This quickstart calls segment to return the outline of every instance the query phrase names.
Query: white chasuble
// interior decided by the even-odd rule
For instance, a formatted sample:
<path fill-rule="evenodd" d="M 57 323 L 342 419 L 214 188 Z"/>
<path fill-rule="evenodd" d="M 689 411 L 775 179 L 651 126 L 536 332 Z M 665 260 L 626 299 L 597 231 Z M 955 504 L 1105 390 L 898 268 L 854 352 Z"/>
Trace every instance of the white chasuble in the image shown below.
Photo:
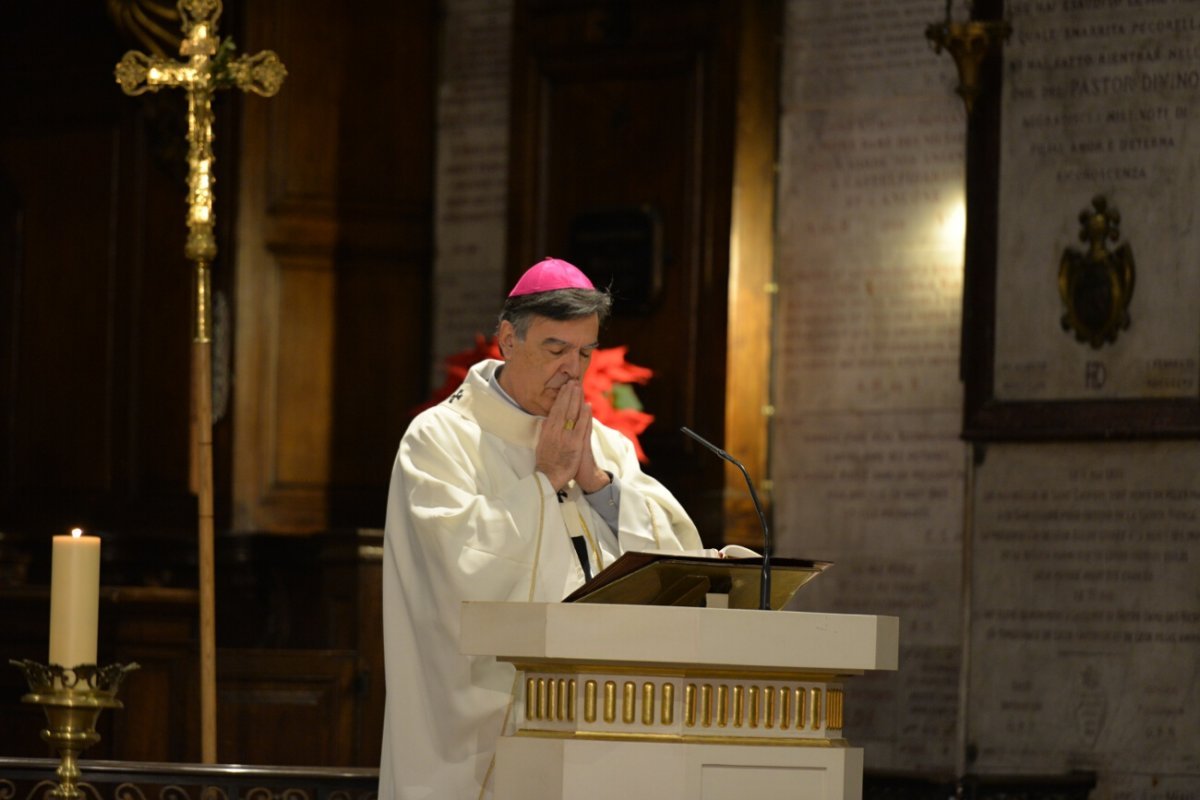
<path fill-rule="evenodd" d="M 535 447 L 543 418 L 523 413 L 488 385 L 500 361 L 486 361 L 473 366 L 462 386 L 449 399 L 417 416 L 403 437 L 393 468 L 388 501 L 383 564 L 383 622 L 387 695 L 379 787 L 379 800 L 414 800 L 418 798 L 476 798 L 490 796 L 490 768 L 496 742 L 509 710 L 515 676 L 513 667 L 489 657 L 466 657 L 458 649 L 460 605 L 465 600 L 557 602 L 584 582 L 584 574 L 570 537 L 584 536 L 593 574 L 630 550 L 697 550 L 702 546 L 695 527 L 682 507 L 664 487 L 641 470 L 631 442 L 622 434 L 594 420 L 591 444 L 597 465 L 620 480 L 618 531 L 611 531 L 573 482 L 561 503 L 547 477 L 535 471 Z"/>

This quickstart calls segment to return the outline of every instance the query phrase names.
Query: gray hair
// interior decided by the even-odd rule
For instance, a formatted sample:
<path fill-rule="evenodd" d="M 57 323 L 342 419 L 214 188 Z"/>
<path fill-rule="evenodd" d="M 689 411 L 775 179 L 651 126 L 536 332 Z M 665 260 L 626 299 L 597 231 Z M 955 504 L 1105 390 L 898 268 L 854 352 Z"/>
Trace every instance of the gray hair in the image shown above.
<path fill-rule="evenodd" d="M 535 317 L 539 316 L 561 321 L 579 319 L 596 314 L 601 325 L 607 320 L 611 310 L 612 298 L 608 291 L 604 290 L 570 288 L 511 297 L 506 300 L 499 316 L 499 322 L 509 321 L 513 326 L 518 339 L 523 340 Z"/>

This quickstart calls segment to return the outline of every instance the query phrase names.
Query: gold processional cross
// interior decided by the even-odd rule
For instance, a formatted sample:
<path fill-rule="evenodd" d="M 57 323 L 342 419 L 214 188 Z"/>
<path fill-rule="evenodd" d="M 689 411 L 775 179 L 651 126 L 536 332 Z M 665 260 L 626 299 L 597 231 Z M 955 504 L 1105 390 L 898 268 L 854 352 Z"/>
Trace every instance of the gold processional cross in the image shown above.
<path fill-rule="evenodd" d="M 181 61 L 129 51 L 115 67 L 115 78 L 127 95 L 155 92 L 164 87 L 186 89 L 188 100 L 188 234 L 184 253 L 195 265 L 195 302 L 192 377 L 193 415 L 192 450 L 198 499 L 199 543 L 201 723 L 202 762 L 216 762 L 216 696 L 213 541 L 211 350 L 209 329 L 210 297 L 210 267 L 216 255 L 213 206 L 214 184 L 212 137 L 212 96 L 217 89 L 235 87 L 268 97 L 277 93 L 287 73 L 274 51 L 232 58 L 232 41 L 219 42 L 216 23 L 222 9 L 221 0 L 180 0 L 178 5 L 184 36 L 180 46 Z"/>

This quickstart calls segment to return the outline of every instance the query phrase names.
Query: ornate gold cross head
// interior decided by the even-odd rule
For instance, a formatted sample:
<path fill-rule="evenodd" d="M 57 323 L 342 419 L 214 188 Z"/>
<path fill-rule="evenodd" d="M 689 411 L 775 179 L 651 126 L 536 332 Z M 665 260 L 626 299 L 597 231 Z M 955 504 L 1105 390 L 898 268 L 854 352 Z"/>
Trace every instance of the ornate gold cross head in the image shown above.
<path fill-rule="evenodd" d="M 188 258 L 198 263 L 210 264 L 216 254 L 213 213 L 212 94 L 216 90 L 233 86 L 263 96 L 272 96 L 280 89 L 287 72 L 275 53 L 267 50 L 251 56 L 233 57 L 233 43 L 228 40 L 221 42 L 217 35 L 217 22 L 222 10 L 221 0 L 179 0 L 178 8 L 185 36 L 180 45 L 180 53 L 187 61 L 179 61 L 134 51 L 127 52 L 115 68 L 115 77 L 125 93 L 131 96 L 176 87 L 184 88 L 188 95 L 189 186 L 188 203 L 189 234 L 185 249 Z"/>

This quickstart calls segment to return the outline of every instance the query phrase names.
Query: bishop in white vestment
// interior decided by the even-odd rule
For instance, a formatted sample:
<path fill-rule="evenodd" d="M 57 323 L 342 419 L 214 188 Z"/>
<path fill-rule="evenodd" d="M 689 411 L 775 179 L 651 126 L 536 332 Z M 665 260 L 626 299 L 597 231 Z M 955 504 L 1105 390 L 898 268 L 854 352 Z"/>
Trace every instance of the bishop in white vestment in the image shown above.
<path fill-rule="evenodd" d="M 501 316 L 498 338 L 505 360 L 477 363 L 454 395 L 415 418 L 401 442 L 392 473 L 387 512 L 383 570 L 383 614 L 387 694 L 379 791 L 380 800 L 455 799 L 489 797 L 494 748 L 511 711 L 515 674 L 513 667 L 489 657 L 465 657 L 458 650 L 460 605 L 465 600 L 557 602 L 628 550 L 697 550 L 702 546 L 694 524 L 669 491 L 641 470 L 630 440 L 591 418 L 591 408 L 582 398 L 582 378 L 610 300 L 568 263 L 550 258 L 531 268 L 513 290 Z"/>

